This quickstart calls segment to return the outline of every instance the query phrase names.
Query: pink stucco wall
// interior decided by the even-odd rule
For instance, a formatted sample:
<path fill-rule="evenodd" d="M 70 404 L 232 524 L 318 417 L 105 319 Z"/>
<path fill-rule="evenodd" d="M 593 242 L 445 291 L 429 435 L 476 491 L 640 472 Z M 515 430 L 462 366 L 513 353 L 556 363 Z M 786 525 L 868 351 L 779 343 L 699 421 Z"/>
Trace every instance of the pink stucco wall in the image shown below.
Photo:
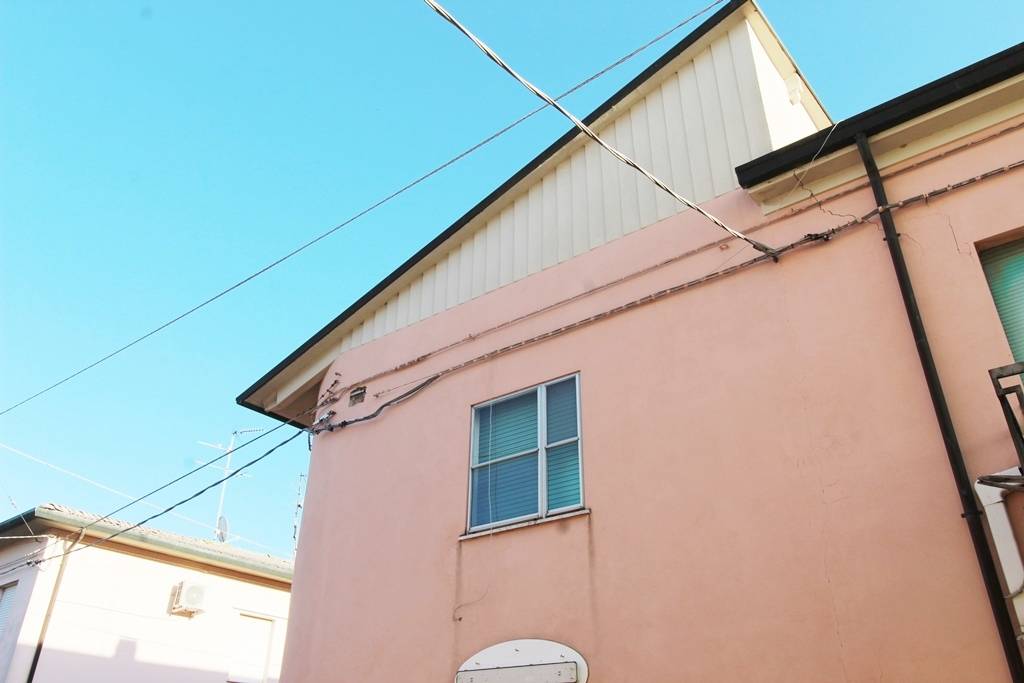
<path fill-rule="evenodd" d="M 450 681 L 464 659 L 488 645 L 513 638 L 545 638 L 570 644 L 588 659 L 592 683 L 636 681 L 1005 681 L 1006 668 L 880 228 L 867 224 L 839 238 L 453 374 L 375 420 L 316 438 L 283 676 L 289 682 L 375 680 Z M 975 243 L 1024 226 L 1024 176 L 1016 171 L 894 214 L 971 475 L 1008 468 L 1015 458 L 985 371 L 1012 360 L 978 261 Z M 471 404 L 574 371 L 580 372 L 585 498 L 591 514 L 464 541 Z M 332 368 L 346 383 L 719 237 L 690 211 L 343 354 Z M 752 256 L 735 247 L 711 249 L 371 382 L 366 404 L 338 407 L 339 419 L 369 413 L 379 404 L 375 394 L 487 351 Z M 1024 133 L 1018 130 L 886 180 L 891 201 L 926 191 L 1022 157 Z M 758 230 L 757 239 L 777 245 L 846 220 L 812 208 Z M 734 226 L 748 227 L 766 220 L 745 191 L 712 201 L 711 209 Z M 827 204 L 834 214 L 863 214 L 876 204 L 863 187 Z"/>

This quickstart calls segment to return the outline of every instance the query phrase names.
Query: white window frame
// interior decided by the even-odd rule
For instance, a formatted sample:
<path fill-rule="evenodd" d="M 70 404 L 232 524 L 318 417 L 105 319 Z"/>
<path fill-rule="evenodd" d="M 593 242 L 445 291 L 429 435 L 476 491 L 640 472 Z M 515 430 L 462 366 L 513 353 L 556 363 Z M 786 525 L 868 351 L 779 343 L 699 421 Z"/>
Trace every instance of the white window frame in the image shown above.
<path fill-rule="evenodd" d="M 268 636 L 262 666 L 262 676 L 258 679 L 248 675 L 248 671 L 244 673 L 236 671 L 238 665 L 238 661 L 231 661 L 226 679 L 227 683 L 261 683 L 272 679 L 270 669 L 278 628 L 278 618 L 267 614 L 246 610 L 236 609 L 235 614 L 238 619 L 253 619 L 268 622 L 269 626 Z M 243 668 L 248 668 L 247 661 Z"/>
<path fill-rule="evenodd" d="M 580 372 L 575 372 L 479 403 L 471 406 L 471 440 L 467 492 L 467 534 L 558 515 L 584 508 L 582 425 L 581 420 L 581 391 Z M 475 526 L 472 525 L 473 493 L 473 474 L 475 470 L 534 453 L 538 456 L 538 512 Z M 477 417 L 478 409 L 531 393 L 537 394 L 537 447 L 490 460 L 485 463 L 478 463 L 478 440 L 479 426 Z M 573 442 L 577 442 L 580 491 L 580 503 L 547 511 L 547 450 Z M 551 444 L 547 444 L 547 410 L 546 397 L 547 387 L 572 378 L 575 378 L 576 420 L 577 435 Z"/>
<path fill-rule="evenodd" d="M 14 604 L 12 602 L 8 604 L 7 613 L 0 615 L 3 617 L 0 621 L 0 639 L 1 641 L 8 630 L 14 611 Z M 16 580 L 14 581 L 0 585 L 0 602 L 5 595 L 8 600 L 14 600 L 15 590 L 20 582 Z"/>

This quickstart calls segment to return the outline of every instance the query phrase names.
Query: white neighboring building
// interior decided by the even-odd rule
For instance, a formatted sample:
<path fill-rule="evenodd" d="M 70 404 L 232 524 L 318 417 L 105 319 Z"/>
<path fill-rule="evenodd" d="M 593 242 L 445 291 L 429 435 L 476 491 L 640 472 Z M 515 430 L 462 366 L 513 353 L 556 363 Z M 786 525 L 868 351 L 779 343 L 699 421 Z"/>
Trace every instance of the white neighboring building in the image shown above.
<path fill-rule="evenodd" d="M 130 525 L 107 519 L 81 531 L 100 517 L 48 503 L 0 524 L 0 683 L 54 683 L 68 681 L 211 683 L 270 683 L 278 681 L 286 631 L 292 572 L 291 561 L 241 550 L 217 542 L 146 529 L 135 529 L 104 545 L 65 552 L 77 543 L 79 549 Z M 29 528 L 41 539 L 2 539 L 6 536 L 29 535 Z M 26 562 L 48 558 L 40 564 Z"/>

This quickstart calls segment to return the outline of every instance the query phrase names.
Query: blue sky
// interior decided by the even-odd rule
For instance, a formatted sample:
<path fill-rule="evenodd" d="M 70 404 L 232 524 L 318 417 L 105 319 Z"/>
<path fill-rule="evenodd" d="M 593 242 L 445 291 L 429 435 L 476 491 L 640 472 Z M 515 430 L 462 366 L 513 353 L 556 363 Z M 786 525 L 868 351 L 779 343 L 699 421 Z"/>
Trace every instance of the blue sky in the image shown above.
<path fill-rule="evenodd" d="M 175 315 L 343 219 L 536 106 L 535 101 L 420 2 L 72 2 L 8 0 L 0 4 L 0 406 L 5 407 Z M 276 424 L 233 404 L 238 393 L 563 132 L 568 124 L 547 111 L 416 189 L 204 310 L 64 386 L 0 418 L 0 442 L 129 493 L 144 492 L 214 454 L 196 441 L 226 442 L 232 430 Z M 996 0 L 919 2 L 763 0 L 762 7 L 834 118 L 846 117 L 1013 44 L 1021 38 L 1024 4 Z M 445 5 L 527 76 L 552 93 L 564 90 L 707 4 L 707 0 L 607 2 L 451 2 Z M 283 554 L 290 553 L 297 477 L 308 465 L 305 439 L 297 439 L 230 485 L 226 508 L 232 529 Z M 124 502 L 117 497 L 0 449 L 0 519 L 13 514 L 7 494 L 23 509 L 50 499 L 104 514 Z M 569 98 L 568 105 L 580 115 L 588 112 L 682 36 L 689 27 Z M 182 499 L 218 476 L 212 472 L 197 475 L 154 498 L 160 504 Z M 218 497 L 212 492 L 179 511 L 212 524 Z M 200 536 L 208 532 L 187 521 L 164 517 L 155 526 Z M 290 430 L 282 430 L 237 455 L 248 460 Z M 151 512 L 140 506 L 121 515 L 133 522 Z"/>

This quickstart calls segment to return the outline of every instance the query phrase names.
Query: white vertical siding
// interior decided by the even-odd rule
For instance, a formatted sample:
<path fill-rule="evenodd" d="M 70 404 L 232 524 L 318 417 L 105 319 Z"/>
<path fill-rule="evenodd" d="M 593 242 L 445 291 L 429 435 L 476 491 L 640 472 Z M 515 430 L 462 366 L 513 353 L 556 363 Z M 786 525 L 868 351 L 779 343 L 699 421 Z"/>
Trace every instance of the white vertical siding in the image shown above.
<path fill-rule="evenodd" d="M 647 106 L 646 110 L 650 144 L 650 165 L 646 167 L 656 176 L 669 183 L 673 182 L 669 148 L 674 143 L 668 139 L 667 124 L 664 106 L 665 97 L 663 88 L 658 88 L 651 92 L 646 99 Z M 679 210 L 678 203 L 666 193 L 652 186 L 655 191 L 656 220 L 662 220 L 673 215 Z M 647 184 L 652 185 L 648 180 Z"/>
<path fill-rule="evenodd" d="M 647 115 L 647 98 L 636 103 L 630 110 L 626 116 L 629 120 L 632 140 L 631 148 L 626 154 L 635 160 L 644 168 L 652 170 L 651 133 Z M 636 186 L 639 212 L 639 224 L 631 227 L 631 231 L 652 224 L 658 220 L 656 205 L 656 197 L 659 190 L 647 179 L 642 175 L 630 169 L 629 175 Z"/>
<path fill-rule="evenodd" d="M 770 140 L 765 151 L 777 149 L 814 132 L 817 128 L 807 111 L 799 99 L 794 100 L 790 94 L 790 83 L 777 69 L 750 25 L 745 22 L 734 28 L 732 33 L 745 32 L 746 36 L 740 36 L 736 41 L 751 51 L 749 59 L 757 82 L 760 99 L 757 105 L 768 123 L 767 127 Z M 803 99 L 813 97 L 804 87 L 800 79 L 796 79 L 795 75 L 790 77 Z"/>
<path fill-rule="evenodd" d="M 622 215 L 622 233 L 627 234 L 637 228 L 640 224 L 639 198 L 637 192 L 636 172 L 620 163 L 615 163 L 613 173 L 617 176 Z M 626 154 L 634 153 L 631 122 L 628 114 L 622 116 L 609 127 L 608 142 Z"/>
<path fill-rule="evenodd" d="M 588 224 L 590 223 L 588 212 L 588 177 L 584 149 L 570 157 L 570 190 L 572 198 L 571 211 L 571 222 L 572 248 L 571 253 L 575 256 L 590 249 Z"/>
<path fill-rule="evenodd" d="M 623 233 L 622 197 L 618 190 L 618 167 L 622 165 L 613 157 L 595 146 L 597 152 L 596 156 L 599 160 L 601 169 L 603 210 L 602 218 L 605 226 L 605 240 L 610 241 L 621 237 Z M 608 136 L 612 133 L 612 126 L 601 132 Z"/>
<path fill-rule="evenodd" d="M 586 214 L 590 218 L 587 222 L 588 248 L 600 246 L 607 240 L 605 233 L 605 218 L 604 205 L 602 197 L 603 189 L 601 156 L 610 156 L 596 145 L 588 145 L 584 148 L 586 160 L 585 164 L 587 176 L 586 180 L 588 188 Z"/>
<path fill-rule="evenodd" d="M 768 127 L 768 117 L 763 114 L 762 102 L 759 95 L 762 88 L 758 82 L 757 73 L 753 55 L 754 48 L 751 41 L 759 42 L 746 22 L 735 25 L 729 32 L 728 40 L 739 97 L 744 114 L 743 120 L 746 128 L 750 159 L 756 158 L 772 150 L 771 138 Z M 807 133 L 813 132 L 813 124 Z M 757 48 L 764 52 L 759 43 Z"/>
<path fill-rule="evenodd" d="M 543 262 L 544 239 L 543 222 L 543 202 L 542 187 L 541 183 L 536 183 L 529 190 L 527 196 L 519 201 L 528 203 L 527 219 L 527 249 L 528 253 L 526 267 L 527 274 L 541 270 Z"/>
<path fill-rule="evenodd" d="M 683 208 L 644 178 L 588 141 L 503 199 L 473 225 L 465 227 L 457 241 L 442 247 L 431 266 L 392 294 L 374 310 L 365 312 L 342 343 L 343 350 L 356 346 L 512 282 L 675 214 Z M 775 69 L 747 20 L 738 22 L 674 71 L 658 75 L 659 83 L 609 121 L 601 122 L 599 132 L 610 142 L 692 200 L 703 202 L 738 188 L 733 168 L 779 146 L 779 140 L 815 130 L 806 113 L 789 103 L 784 77 Z M 787 119 L 776 124 L 773 116 Z"/>
<path fill-rule="evenodd" d="M 700 104 L 701 98 L 697 82 L 696 68 L 690 63 L 683 66 L 677 74 L 679 85 L 685 137 L 682 152 L 690 161 L 693 183 L 693 195 L 689 198 L 699 201 L 701 197 L 715 197 L 711 168 L 710 151 L 705 130 L 704 116 Z"/>

